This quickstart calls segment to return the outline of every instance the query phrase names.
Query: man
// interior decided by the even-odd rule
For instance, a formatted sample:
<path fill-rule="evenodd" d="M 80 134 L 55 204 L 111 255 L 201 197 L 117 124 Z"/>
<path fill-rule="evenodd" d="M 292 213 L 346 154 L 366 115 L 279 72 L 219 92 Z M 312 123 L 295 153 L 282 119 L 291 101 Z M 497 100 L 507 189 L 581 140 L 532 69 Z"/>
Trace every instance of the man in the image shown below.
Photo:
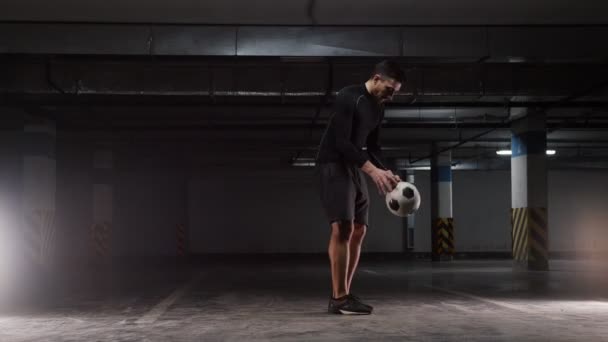
<path fill-rule="evenodd" d="M 391 61 L 383 61 L 376 65 L 368 80 L 363 84 L 347 86 L 338 93 L 333 114 L 321 141 L 317 158 L 317 166 L 316 173 L 322 205 L 331 227 L 331 233 L 328 251 L 330 261 L 332 282 L 332 296 L 329 301 L 328 312 L 338 314 L 370 314 L 373 309 L 370 305 L 365 304 L 356 296 L 350 293 L 351 284 L 359 259 L 361 247 L 368 225 L 369 199 L 365 173 L 373 180 L 381 194 L 385 194 L 394 188 L 400 179 L 383 165 L 379 142 L 380 128 L 384 115 L 384 103 L 392 99 L 394 93 L 399 90 L 405 78 L 404 73 L 396 63 Z"/>

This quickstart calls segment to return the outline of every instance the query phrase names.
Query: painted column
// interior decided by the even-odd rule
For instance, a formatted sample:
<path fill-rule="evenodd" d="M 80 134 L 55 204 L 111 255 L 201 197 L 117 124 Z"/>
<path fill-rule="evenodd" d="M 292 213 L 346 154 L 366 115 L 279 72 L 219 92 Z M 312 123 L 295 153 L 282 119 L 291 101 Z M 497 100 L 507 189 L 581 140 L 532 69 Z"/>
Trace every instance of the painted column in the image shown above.
<path fill-rule="evenodd" d="M 405 250 L 410 251 L 414 249 L 415 245 L 414 246 L 415 230 L 415 220 L 416 214 L 414 213 L 405 218 L 406 222 L 405 226 L 404 235 Z M 413 170 L 408 170 L 405 174 L 405 181 L 415 185 L 415 174 Z"/>
<path fill-rule="evenodd" d="M 104 146 L 96 146 L 93 155 L 93 196 L 92 200 L 93 212 L 91 231 L 91 256 L 96 264 L 105 264 L 109 262 L 112 256 L 111 249 L 111 242 L 113 223 L 114 190 L 113 187 L 113 173 L 114 159 L 113 153 L 109 145 Z"/>
<path fill-rule="evenodd" d="M 22 179 L 23 191 L 22 202 L 23 214 L 22 235 L 25 260 L 37 270 L 43 272 L 51 270 L 56 260 L 55 248 L 57 235 L 55 222 L 56 204 L 56 130 L 54 122 L 41 118 L 27 116 L 24 123 Z"/>
<path fill-rule="evenodd" d="M 511 178 L 512 200 L 511 216 L 512 230 L 512 250 L 515 266 L 522 266 L 532 270 L 548 270 L 547 186 L 546 137 L 546 125 L 544 113 L 537 111 L 529 111 L 528 115 L 512 123 L 511 156 Z"/>
<path fill-rule="evenodd" d="M 454 252 L 453 218 L 452 211 L 452 181 L 451 158 L 451 150 L 437 154 L 437 146 L 435 145 L 433 149 L 433 156 L 431 160 L 431 229 L 432 244 L 431 248 L 432 261 L 447 261 L 452 260 Z"/>

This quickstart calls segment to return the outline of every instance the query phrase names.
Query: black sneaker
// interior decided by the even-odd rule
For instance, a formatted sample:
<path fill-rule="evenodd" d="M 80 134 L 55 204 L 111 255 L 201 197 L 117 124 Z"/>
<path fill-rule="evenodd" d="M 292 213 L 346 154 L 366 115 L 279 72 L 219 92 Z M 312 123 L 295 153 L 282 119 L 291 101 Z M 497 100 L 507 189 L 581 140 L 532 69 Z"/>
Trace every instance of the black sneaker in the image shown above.
<path fill-rule="evenodd" d="M 349 296 L 354 300 L 358 302 L 362 305 L 366 307 L 371 311 L 373 310 L 373 306 L 369 305 L 370 304 L 363 303 L 359 297 L 351 293 L 351 294 L 347 295 Z"/>
<path fill-rule="evenodd" d="M 349 295 L 338 299 L 331 298 L 329 302 L 328 308 L 328 312 L 333 314 L 354 315 L 368 315 L 372 313 L 372 309 L 355 300 Z"/>

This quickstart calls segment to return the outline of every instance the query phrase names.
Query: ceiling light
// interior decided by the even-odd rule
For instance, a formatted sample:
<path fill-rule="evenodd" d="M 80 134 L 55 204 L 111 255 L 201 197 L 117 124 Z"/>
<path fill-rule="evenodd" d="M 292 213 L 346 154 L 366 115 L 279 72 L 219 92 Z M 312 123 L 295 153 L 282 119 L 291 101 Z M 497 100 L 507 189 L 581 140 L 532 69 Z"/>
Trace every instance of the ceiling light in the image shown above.
<path fill-rule="evenodd" d="M 307 158 L 299 157 L 297 158 L 293 158 L 290 162 L 291 166 L 298 167 L 315 167 L 316 165 L 315 158 Z"/>
<path fill-rule="evenodd" d="M 510 155 L 512 154 L 511 150 L 497 150 L 496 153 L 498 155 L 504 156 L 506 155 Z M 556 154 L 556 150 L 546 150 L 546 155 L 554 155 Z"/>

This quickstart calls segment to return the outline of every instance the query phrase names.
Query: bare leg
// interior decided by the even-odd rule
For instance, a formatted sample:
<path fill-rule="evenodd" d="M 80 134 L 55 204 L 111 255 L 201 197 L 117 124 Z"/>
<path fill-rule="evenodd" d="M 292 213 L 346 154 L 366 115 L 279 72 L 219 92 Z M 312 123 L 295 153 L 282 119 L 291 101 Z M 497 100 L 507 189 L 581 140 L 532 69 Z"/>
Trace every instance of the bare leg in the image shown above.
<path fill-rule="evenodd" d="M 343 221 L 341 222 L 335 222 L 331 224 L 331 233 L 328 251 L 330 261 L 332 281 L 332 296 L 335 298 L 339 298 L 348 294 L 347 276 L 349 259 L 349 245 L 353 230 L 353 223 L 350 221 Z"/>
<path fill-rule="evenodd" d="M 362 243 L 365 236 L 367 227 L 365 225 L 354 223 L 354 228 L 352 236 L 350 240 L 349 247 L 349 261 L 348 266 L 347 285 L 346 289 L 347 293 L 350 293 L 351 283 L 359 261 Z"/>

